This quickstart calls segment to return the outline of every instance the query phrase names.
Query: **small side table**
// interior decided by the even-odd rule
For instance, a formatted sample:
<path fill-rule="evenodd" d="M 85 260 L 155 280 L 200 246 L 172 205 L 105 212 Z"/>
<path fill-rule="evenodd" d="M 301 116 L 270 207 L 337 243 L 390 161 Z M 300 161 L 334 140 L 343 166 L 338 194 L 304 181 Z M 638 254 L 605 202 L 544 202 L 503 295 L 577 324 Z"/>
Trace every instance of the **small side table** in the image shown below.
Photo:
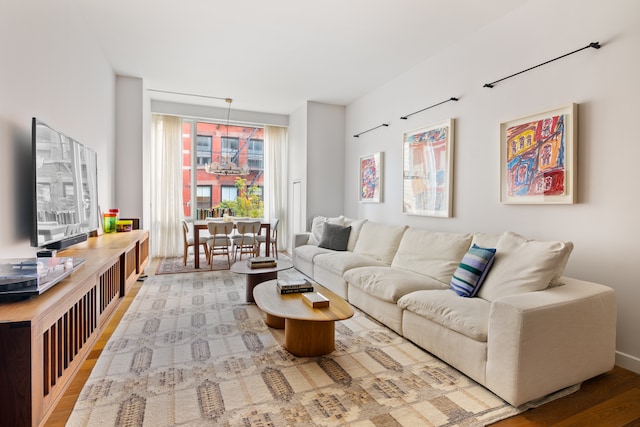
<path fill-rule="evenodd" d="M 253 294 L 253 289 L 259 284 L 266 281 L 277 279 L 278 275 L 278 271 L 281 271 L 293 268 L 293 264 L 291 262 L 284 260 L 277 260 L 277 264 L 275 267 L 259 268 L 251 269 L 245 260 L 240 260 L 232 265 L 230 269 L 231 272 L 246 275 L 246 302 L 255 302 Z"/>

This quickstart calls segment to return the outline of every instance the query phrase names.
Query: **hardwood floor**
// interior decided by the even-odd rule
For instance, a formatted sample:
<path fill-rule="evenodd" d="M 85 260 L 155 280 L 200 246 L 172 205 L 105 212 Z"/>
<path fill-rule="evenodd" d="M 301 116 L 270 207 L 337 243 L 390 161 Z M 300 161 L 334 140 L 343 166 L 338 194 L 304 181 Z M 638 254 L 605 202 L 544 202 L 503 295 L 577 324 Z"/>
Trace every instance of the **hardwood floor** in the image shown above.
<path fill-rule="evenodd" d="M 102 351 L 128 308 L 140 289 L 142 282 L 136 282 L 130 290 L 107 325 L 104 331 L 97 340 L 96 344 L 85 361 L 74 379 L 47 421 L 45 426 L 58 427 L 65 427 L 77 399 L 83 387 L 98 359 Z M 156 266 L 151 262 L 147 270 L 155 272 Z"/>
<path fill-rule="evenodd" d="M 640 426 L 640 375 L 617 366 L 613 370 L 585 382 L 579 391 L 571 395 L 523 413 L 517 416 L 492 424 L 492 427 L 575 426 L 621 427 Z"/>
<path fill-rule="evenodd" d="M 640 375 L 617 366 L 613 370 L 585 382 L 579 391 L 571 395 L 534 409 L 529 410 L 520 415 L 492 424 L 492 427 L 565 427 L 572 426 L 625 427 L 640 426 Z M 142 282 L 137 282 L 119 307 L 116 313 L 99 339 L 95 347 L 45 425 L 51 427 L 64 427 L 79 394 L 102 350 L 140 288 Z M 156 271 L 156 264 L 152 262 L 146 271 Z"/>

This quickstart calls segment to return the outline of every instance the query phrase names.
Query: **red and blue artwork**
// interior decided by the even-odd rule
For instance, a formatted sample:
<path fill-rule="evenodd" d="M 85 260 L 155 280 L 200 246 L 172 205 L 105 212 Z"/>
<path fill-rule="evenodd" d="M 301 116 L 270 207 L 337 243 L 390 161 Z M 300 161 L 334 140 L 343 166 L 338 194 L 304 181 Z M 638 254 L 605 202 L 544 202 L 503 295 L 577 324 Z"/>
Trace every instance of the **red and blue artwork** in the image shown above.
<path fill-rule="evenodd" d="M 374 155 L 370 157 L 365 157 L 361 158 L 360 171 L 360 189 L 361 193 L 360 197 L 362 201 L 376 201 L 379 199 L 380 183 L 380 174 L 378 168 L 378 163 Z"/>
<path fill-rule="evenodd" d="M 565 143 L 566 136 L 565 127 L 565 115 L 558 115 L 510 127 L 506 130 L 507 174 L 507 195 L 512 196 L 541 196 L 562 195 L 566 194 L 565 184 L 566 178 Z"/>

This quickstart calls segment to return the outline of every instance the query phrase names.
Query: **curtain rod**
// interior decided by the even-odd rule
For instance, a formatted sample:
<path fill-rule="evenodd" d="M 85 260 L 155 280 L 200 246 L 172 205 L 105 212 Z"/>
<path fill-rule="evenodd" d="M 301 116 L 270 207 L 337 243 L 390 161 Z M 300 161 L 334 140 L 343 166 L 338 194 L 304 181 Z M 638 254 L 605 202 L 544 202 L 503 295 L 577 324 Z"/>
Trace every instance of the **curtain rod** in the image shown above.
<path fill-rule="evenodd" d="M 387 123 L 383 123 L 379 125 L 370 129 L 364 131 L 357 134 L 353 135 L 353 137 L 357 138 L 361 135 L 368 132 L 376 129 L 382 127 L 387 127 L 390 125 Z"/>
<path fill-rule="evenodd" d="M 451 101 L 457 101 L 460 99 L 455 97 L 452 97 L 446 100 L 432 105 L 410 114 L 400 117 L 400 119 L 404 120 L 408 119 L 409 116 L 419 113 L 426 110 L 440 105 Z"/>
<path fill-rule="evenodd" d="M 503 81 L 510 78 L 526 72 L 547 64 L 557 60 L 589 48 L 600 49 L 601 46 L 599 42 L 592 42 L 586 46 L 555 58 L 521 71 L 500 79 L 490 83 L 486 83 L 483 87 L 489 88 L 493 88 L 495 84 Z"/>
<path fill-rule="evenodd" d="M 227 102 L 232 98 L 226 97 L 218 97 L 205 95 L 195 94 L 186 93 L 170 91 L 154 89 L 148 89 L 148 91 L 150 91 L 169 94 L 180 95 L 196 97 L 206 98 L 210 99 L 223 100 Z"/>

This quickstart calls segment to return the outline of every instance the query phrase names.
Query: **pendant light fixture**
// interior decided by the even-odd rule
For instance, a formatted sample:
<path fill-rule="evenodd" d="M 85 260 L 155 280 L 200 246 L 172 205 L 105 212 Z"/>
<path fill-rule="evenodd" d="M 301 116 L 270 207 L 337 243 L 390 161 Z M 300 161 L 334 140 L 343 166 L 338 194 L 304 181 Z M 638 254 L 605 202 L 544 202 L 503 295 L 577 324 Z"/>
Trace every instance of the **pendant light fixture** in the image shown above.
<path fill-rule="evenodd" d="M 208 173 L 218 175 L 246 175 L 250 173 L 250 168 L 246 165 L 241 167 L 236 163 L 232 161 L 234 157 L 238 158 L 238 164 L 240 159 L 239 146 L 237 148 L 235 156 L 233 156 L 229 152 L 225 153 L 222 152 L 222 144 L 221 146 L 221 150 L 219 154 L 219 162 L 212 162 L 205 165 L 205 171 Z M 225 101 L 228 105 L 226 129 L 226 139 L 228 142 L 229 138 L 230 112 L 232 100 L 231 98 L 226 98 Z"/>

